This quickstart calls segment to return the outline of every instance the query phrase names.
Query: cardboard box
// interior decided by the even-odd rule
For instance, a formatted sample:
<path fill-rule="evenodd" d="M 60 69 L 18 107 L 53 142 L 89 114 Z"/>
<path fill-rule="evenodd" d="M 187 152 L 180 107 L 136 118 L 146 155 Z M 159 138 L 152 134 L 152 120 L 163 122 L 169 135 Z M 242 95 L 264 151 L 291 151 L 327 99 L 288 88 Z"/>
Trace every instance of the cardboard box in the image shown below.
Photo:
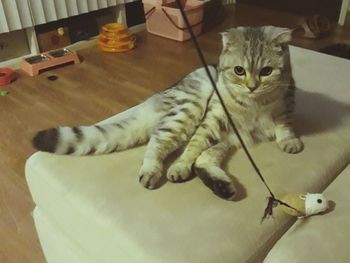
<path fill-rule="evenodd" d="M 14 31 L 7 33 L 0 34 L 0 62 L 19 57 L 29 54 L 30 54 L 30 49 L 27 40 L 26 32 L 23 30 L 17 30 L 19 31 Z"/>
<path fill-rule="evenodd" d="M 40 51 L 43 52 L 56 49 L 62 48 L 67 46 L 71 44 L 68 27 L 58 27 L 58 28 L 42 33 L 37 33 L 37 39 Z"/>

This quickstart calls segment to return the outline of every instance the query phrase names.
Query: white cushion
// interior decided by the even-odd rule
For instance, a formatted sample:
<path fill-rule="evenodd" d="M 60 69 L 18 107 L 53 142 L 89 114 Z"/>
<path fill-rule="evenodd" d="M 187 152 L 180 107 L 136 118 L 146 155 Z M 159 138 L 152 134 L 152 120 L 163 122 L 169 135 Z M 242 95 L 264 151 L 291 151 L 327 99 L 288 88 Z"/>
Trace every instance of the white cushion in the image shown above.
<path fill-rule="evenodd" d="M 50 218 L 42 211 L 36 206 L 33 212 L 33 216 L 35 224 L 41 244 L 48 263 L 91 263 L 95 262 L 91 260 L 85 252 L 80 246 L 80 244 L 68 237 L 71 235 L 65 234 L 63 230 L 55 223 L 54 219 Z"/>
<path fill-rule="evenodd" d="M 262 260 L 272 246 L 293 223 L 293 219 L 279 212 L 275 213 L 275 218 L 260 224 L 260 219 L 266 204 L 267 192 L 241 151 L 234 155 L 229 161 L 228 169 L 230 173 L 236 176 L 241 186 L 241 200 L 234 202 L 221 200 L 213 194 L 196 178 L 190 182 L 179 184 L 168 183 L 159 189 L 151 191 L 143 188 L 138 182 L 137 176 L 145 150 L 145 146 L 109 155 L 90 157 L 80 157 L 60 156 L 39 152 L 30 157 L 26 165 L 26 176 L 35 203 L 63 229 L 68 238 L 79 244 L 92 261 L 100 263 L 122 262 L 167 263 L 257 262 Z M 294 47 L 291 47 L 293 70 L 298 88 L 297 99 L 297 117 L 298 129 L 305 144 L 305 149 L 301 154 L 291 155 L 281 152 L 274 143 L 265 143 L 251 149 L 253 155 L 271 187 L 278 195 L 287 192 L 315 192 L 322 191 L 350 161 L 350 104 L 350 62 L 345 60 Z"/>
<path fill-rule="evenodd" d="M 285 234 L 269 253 L 264 263 L 292 263 L 315 262 L 321 263 L 338 262 L 350 262 L 350 252 L 349 248 L 350 234 L 350 200 L 349 196 L 350 174 L 350 166 L 348 166 L 323 193 L 328 199 L 334 202 L 331 206 L 334 210 L 327 214 L 298 220 Z"/>

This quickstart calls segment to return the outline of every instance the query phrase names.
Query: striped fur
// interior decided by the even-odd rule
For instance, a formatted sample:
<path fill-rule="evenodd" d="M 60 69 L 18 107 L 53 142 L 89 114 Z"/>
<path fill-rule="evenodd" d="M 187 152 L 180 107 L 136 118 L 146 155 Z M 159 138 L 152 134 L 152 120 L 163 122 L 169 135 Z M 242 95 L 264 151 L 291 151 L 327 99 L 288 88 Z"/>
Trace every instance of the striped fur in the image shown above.
<path fill-rule="evenodd" d="M 275 140 L 280 148 L 287 153 L 296 153 L 304 149 L 301 141 L 293 131 L 294 85 L 291 73 L 289 52 L 287 43 L 291 40 L 291 30 L 268 26 L 258 28 L 235 28 L 223 33 L 223 49 L 218 68 L 218 77 L 217 84 L 234 121 L 245 143 L 249 145 L 263 141 Z M 226 155 L 225 153 L 231 148 L 238 149 L 240 145 L 236 136 L 230 131 L 221 133 L 220 142 L 212 146 L 208 144 L 202 146 L 194 145 L 194 136 L 187 147 L 193 146 L 197 149 L 195 161 L 195 169 L 198 175 L 206 185 L 210 187 L 215 194 L 223 198 L 231 200 L 235 197 L 236 191 L 233 181 L 220 167 L 221 163 Z M 245 69 L 245 74 L 239 74 L 234 70 L 237 65 Z M 271 67 L 271 72 L 266 75 L 262 74 L 265 67 Z M 214 95 L 212 108 L 218 103 Z M 207 125 L 213 129 L 215 120 Z M 216 130 L 220 129 L 218 124 Z"/>
<path fill-rule="evenodd" d="M 190 179 L 193 168 L 206 185 L 217 195 L 225 199 L 233 199 L 236 194 L 236 189 L 231 178 L 219 167 L 229 149 L 240 147 L 237 138 L 230 128 L 226 117 L 217 97 L 214 93 L 203 68 L 199 68 L 172 87 L 150 98 L 130 111 L 127 117 L 115 123 L 76 127 L 60 127 L 39 132 L 33 139 L 33 144 L 37 149 L 58 154 L 84 155 L 109 153 L 126 149 L 139 144 L 148 143 L 139 177 L 140 181 L 146 188 L 153 189 L 158 186 L 163 172 L 163 162 L 173 152 L 178 149 L 183 149 L 182 153 L 167 171 L 167 179 L 173 182 L 180 182 Z M 268 26 L 257 28 L 236 28 L 223 33 L 223 49 L 217 69 L 211 65 L 210 69 L 234 121 L 247 145 L 274 139 L 282 150 L 292 153 L 302 150 L 302 143 L 296 136 L 292 128 L 294 99 L 294 87 L 292 82 L 287 42 L 290 40 L 290 30 Z M 245 74 L 237 74 L 237 65 L 245 70 Z"/>
<path fill-rule="evenodd" d="M 114 123 L 75 127 L 62 127 L 50 129 L 38 132 L 33 139 L 33 145 L 40 150 L 58 154 L 84 155 L 109 153 L 124 150 L 133 146 L 147 142 L 152 135 L 157 140 L 163 139 L 165 133 L 169 135 L 181 131 L 188 137 L 193 133 L 195 128 L 200 122 L 206 109 L 208 97 L 212 94 L 210 85 L 206 83 L 205 74 L 203 69 L 197 69 L 171 88 L 155 95 L 136 107 L 132 111 L 126 118 Z M 212 74 L 216 75 L 215 67 L 211 67 Z"/>

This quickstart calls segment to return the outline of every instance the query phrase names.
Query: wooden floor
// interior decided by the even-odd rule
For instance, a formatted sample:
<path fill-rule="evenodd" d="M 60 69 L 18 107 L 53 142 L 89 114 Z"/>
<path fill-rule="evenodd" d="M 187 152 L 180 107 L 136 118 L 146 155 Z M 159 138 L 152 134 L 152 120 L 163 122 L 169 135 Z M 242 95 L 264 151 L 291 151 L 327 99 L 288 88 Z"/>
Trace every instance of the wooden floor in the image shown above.
<path fill-rule="evenodd" d="M 101 53 L 96 46 L 78 51 L 84 61 L 79 65 L 73 65 L 46 72 L 36 77 L 29 77 L 19 71 L 17 81 L 2 89 L 10 90 L 10 94 L 5 97 L 0 97 L 0 165 L 1 169 L 0 178 L 0 263 L 38 263 L 45 262 L 36 234 L 31 213 L 34 206 L 24 176 L 24 169 L 25 161 L 34 151 L 31 145 L 31 139 L 37 130 L 60 125 L 69 125 L 90 124 L 108 117 L 126 109 L 140 102 L 152 94 L 169 86 L 187 73 L 200 65 L 191 43 L 180 43 L 150 35 L 145 32 L 137 33 L 137 48 L 127 53 L 119 54 Z M 200 44 L 204 50 L 209 63 L 215 63 L 221 47 L 221 42 L 218 32 L 235 25 L 260 25 L 269 24 L 292 27 L 301 22 L 300 18 L 287 14 L 240 5 L 235 8 L 229 8 L 225 16 L 225 21 L 199 38 Z M 349 45 L 350 33 L 338 27 L 335 34 L 319 41 L 296 38 L 293 44 L 317 50 L 329 44 L 346 39 Z M 46 77 L 53 74 L 58 76 L 57 81 L 50 81 Z"/>

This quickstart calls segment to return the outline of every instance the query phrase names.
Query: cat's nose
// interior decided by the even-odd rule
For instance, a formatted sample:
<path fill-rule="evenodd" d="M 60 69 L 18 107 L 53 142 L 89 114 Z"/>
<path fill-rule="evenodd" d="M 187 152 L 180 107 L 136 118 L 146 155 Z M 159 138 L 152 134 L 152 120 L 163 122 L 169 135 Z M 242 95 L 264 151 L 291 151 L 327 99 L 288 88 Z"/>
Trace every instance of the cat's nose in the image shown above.
<path fill-rule="evenodd" d="M 251 77 L 247 79 L 246 84 L 247 88 L 251 91 L 249 92 L 253 92 L 258 88 L 259 84 L 259 81 L 256 79 L 252 77 Z"/>
<path fill-rule="evenodd" d="M 258 87 L 259 86 L 248 86 L 248 89 L 251 91 L 249 92 L 254 92 Z"/>

